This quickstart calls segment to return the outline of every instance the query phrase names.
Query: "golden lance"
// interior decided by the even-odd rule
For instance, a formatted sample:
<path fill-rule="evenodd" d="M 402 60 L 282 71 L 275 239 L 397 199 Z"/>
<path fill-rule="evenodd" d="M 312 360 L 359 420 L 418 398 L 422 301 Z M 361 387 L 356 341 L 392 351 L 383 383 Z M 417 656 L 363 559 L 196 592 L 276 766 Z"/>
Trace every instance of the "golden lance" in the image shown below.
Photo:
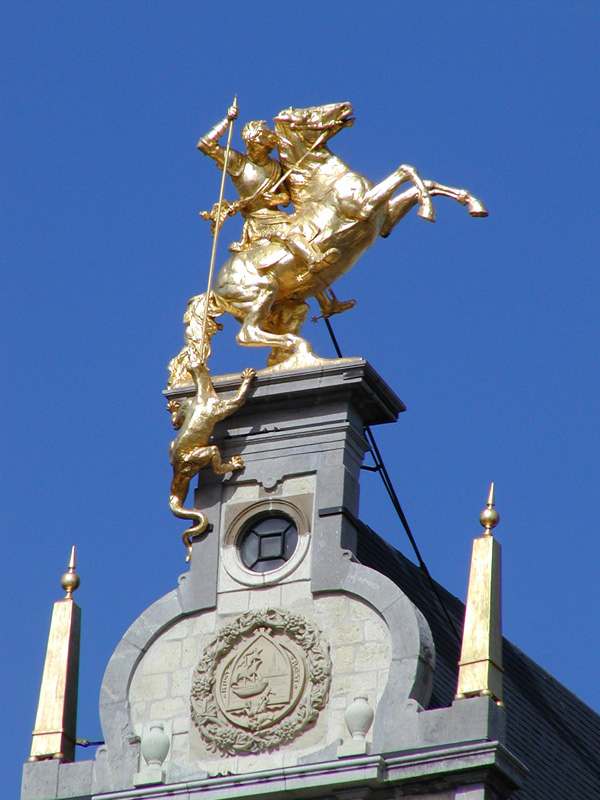
<path fill-rule="evenodd" d="M 207 318 L 210 301 L 210 295 L 214 270 L 218 238 L 221 225 L 221 211 L 223 200 L 225 183 L 231 146 L 233 127 L 235 117 L 233 117 L 230 122 L 225 152 L 220 191 L 217 209 L 217 213 L 211 255 L 204 313 L 202 324 L 203 363 L 207 363 L 204 354 L 206 351 L 205 342 Z M 237 100 L 237 95 L 235 95 L 231 108 L 236 112 L 238 111 Z"/>

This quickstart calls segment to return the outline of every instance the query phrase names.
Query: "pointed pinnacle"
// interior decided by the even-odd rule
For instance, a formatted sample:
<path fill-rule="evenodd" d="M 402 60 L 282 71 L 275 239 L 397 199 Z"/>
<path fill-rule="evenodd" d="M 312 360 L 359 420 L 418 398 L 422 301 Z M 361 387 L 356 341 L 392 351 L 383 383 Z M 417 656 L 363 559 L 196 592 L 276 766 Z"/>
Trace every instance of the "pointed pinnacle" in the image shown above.
<path fill-rule="evenodd" d="M 75 546 L 72 546 L 69 562 L 68 572 L 64 573 L 61 578 L 61 585 L 66 593 L 65 599 L 72 599 L 72 593 L 80 586 L 80 578 L 75 572 Z"/>
<path fill-rule="evenodd" d="M 485 509 L 480 513 L 479 518 L 481 525 L 485 528 L 484 535 L 492 535 L 492 529 L 498 525 L 500 517 L 494 506 L 495 483 L 491 482 L 487 505 Z"/>

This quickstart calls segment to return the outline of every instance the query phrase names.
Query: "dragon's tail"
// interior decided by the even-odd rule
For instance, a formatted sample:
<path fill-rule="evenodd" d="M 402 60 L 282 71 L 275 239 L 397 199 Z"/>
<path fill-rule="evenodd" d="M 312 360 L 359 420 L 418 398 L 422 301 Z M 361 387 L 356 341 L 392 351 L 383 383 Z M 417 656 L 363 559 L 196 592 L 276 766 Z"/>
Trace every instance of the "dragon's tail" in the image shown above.
<path fill-rule="evenodd" d="M 194 525 L 186 530 L 182 535 L 183 541 L 187 549 L 188 553 L 185 561 L 189 562 L 191 558 L 192 550 L 191 536 L 199 534 L 205 531 L 208 525 L 208 518 L 200 511 L 196 509 L 187 509 L 182 507 L 182 500 L 176 494 L 171 494 L 169 502 L 170 508 L 173 514 L 178 517 L 184 519 L 190 519 L 195 521 Z"/>

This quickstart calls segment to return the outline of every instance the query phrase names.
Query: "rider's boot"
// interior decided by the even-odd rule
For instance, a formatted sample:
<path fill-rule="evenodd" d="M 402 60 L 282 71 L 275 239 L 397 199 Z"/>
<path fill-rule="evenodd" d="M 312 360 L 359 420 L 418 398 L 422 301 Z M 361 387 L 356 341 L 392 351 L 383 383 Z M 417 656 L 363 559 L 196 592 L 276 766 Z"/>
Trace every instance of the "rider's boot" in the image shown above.
<path fill-rule="evenodd" d="M 331 296 L 329 297 L 326 292 L 319 293 L 315 296 L 320 308 L 322 318 L 327 319 L 333 315 L 338 314 L 355 307 L 356 301 L 353 299 L 345 301 L 340 301 L 330 287 L 327 290 Z M 316 321 L 317 317 L 312 320 Z"/>

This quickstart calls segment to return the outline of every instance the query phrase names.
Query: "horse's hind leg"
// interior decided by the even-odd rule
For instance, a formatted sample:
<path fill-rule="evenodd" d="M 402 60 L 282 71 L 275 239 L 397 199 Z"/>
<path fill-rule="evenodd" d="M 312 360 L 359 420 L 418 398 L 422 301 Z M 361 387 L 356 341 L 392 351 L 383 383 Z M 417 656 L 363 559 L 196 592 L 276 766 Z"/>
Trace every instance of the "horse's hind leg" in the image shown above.
<path fill-rule="evenodd" d="M 272 333 L 267 330 L 269 317 L 271 313 L 271 309 L 279 288 L 279 283 L 271 276 L 267 274 L 261 276 L 261 282 L 255 286 L 255 292 L 250 304 L 245 304 L 247 309 L 244 316 L 241 328 L 237 336 L 238 343 L 249 346 L 270 346 L 274 348 L 281 348 L 288 351 L 303 340 L 299 337 L 286 331 L 281 333 Z"/>
<path fill-rule="evenodd" d="M 303 301 L 287 301 L 276 304 L 269 315 L 265 327 L 275 334 L 281 335 L 285 333 L 293 335 L 298 341 L 302 341 L 299 335 L 302 327 L 310 310 L 308 304 Z M 268 357 L 267 366 L 273 366 L 286 360 L 290 356 L 289 349 L 274 347 Z"/>

